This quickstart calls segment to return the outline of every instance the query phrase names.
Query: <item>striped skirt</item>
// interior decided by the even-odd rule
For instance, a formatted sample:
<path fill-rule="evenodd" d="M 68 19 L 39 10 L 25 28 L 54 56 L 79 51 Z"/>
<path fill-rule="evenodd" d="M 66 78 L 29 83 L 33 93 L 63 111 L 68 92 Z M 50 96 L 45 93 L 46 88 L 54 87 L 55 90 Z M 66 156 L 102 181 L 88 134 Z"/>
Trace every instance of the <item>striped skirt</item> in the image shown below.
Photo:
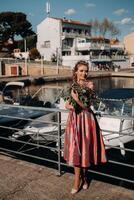
<path fill-rule="evenodd" d="M 106 156 L 104 144 L 102 135 L 95 117 L 94 116 L 92 112 L 89 112 L 85 110 L 84 109 L 81 113 L 77 114 L 73 111 L 70 111 L 69 113 L 67 122 L 66 127 L 64 141 L 64 158 L 67 162 L 69 165 L 83 167 L 89 167 L 91 163 L 96 165 L 97 164 L 101 162 L 102 163 L 106 162 Z"/>

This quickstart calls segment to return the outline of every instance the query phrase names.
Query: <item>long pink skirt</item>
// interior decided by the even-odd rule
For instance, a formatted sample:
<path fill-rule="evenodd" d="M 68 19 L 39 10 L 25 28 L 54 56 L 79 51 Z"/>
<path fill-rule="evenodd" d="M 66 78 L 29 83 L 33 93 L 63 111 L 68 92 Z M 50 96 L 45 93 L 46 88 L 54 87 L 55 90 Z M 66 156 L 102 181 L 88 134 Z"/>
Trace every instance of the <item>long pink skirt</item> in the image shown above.
<path fill-rule="evenodd" d="M 102 135 L 98 125 L 92 112 L 89 112 L 85 110 L 84 109 L 81 113 L 77 114 L 73 111 L 70 111 L 68 117 L 65 134 L 64 143 L 64 159 L 66 160 L 69 165 L 83 167 L 89 167 L 91 163 L 96 165 L 97 164 L 101 162 L 103 163 L 106 162 L 106 156 L 104 144 Z"/>

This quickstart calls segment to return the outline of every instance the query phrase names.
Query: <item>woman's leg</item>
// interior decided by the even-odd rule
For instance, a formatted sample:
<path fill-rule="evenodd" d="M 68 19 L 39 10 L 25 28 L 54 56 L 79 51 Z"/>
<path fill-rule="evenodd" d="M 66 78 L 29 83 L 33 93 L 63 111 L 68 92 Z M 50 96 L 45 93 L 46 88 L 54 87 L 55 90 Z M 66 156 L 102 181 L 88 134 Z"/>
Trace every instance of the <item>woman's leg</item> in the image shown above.
<path fill-rule="evenodd" d="M 83 189 L 87 189 L 88 187 L 87 173 L 88 168 L 83 168 Z"/>
<path fill-rule="evenodd" d="M 79 167 L 74 167 L 74 174 L 75 172 L 74 179 L 74 183 L 73 188 L 77 190 L 79 189 L 80 181 L 80 174 L 81 168 Z"/>

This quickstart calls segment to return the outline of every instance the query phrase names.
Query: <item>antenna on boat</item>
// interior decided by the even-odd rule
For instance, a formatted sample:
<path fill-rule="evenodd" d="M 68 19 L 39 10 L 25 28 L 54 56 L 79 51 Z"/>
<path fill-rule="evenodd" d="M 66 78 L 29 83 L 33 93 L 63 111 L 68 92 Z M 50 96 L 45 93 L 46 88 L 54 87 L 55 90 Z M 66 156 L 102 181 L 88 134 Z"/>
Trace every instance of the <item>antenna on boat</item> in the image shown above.
<path fill-rule="evenodd" d="M 47 17 L 50 17 L 50 2 L 46 2 L 46 9 Z"/>

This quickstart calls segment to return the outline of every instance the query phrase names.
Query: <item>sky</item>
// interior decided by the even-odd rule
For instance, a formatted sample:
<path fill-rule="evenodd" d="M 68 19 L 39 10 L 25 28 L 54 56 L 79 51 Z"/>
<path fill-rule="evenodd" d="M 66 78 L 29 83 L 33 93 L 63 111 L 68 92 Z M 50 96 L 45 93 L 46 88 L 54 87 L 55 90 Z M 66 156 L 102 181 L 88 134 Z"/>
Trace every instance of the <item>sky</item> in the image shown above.
<path fill-rule="evenodd" d="M 96 19 L 96 18 L 100 21 L 101 21 L 106 17 L 111 21 L 113 21 L 121 31 L 121 34 L 117 36 L 120 40 L 123 40 L 123 37 L 128 34 L 134 32 L 134 1 L 132 0 L 91 0 L 93 1 L 87 0 L 0 0 L 0 12 L 5 12 L 9 11 L 16 12 L 22 12 L 26 14 L 27 15 L 27 19 L 32 25 L 33 30 L 37 33 L 37 25 L 46 18 L 47 14 L 46 13 L 46 2 L 50 2 L 50 16 L 53 17 L 59 17 L 61 18 L 66 17 L 67 19 L 78 20 L 82 22 L 88 22 L 92 19 Z"/>

